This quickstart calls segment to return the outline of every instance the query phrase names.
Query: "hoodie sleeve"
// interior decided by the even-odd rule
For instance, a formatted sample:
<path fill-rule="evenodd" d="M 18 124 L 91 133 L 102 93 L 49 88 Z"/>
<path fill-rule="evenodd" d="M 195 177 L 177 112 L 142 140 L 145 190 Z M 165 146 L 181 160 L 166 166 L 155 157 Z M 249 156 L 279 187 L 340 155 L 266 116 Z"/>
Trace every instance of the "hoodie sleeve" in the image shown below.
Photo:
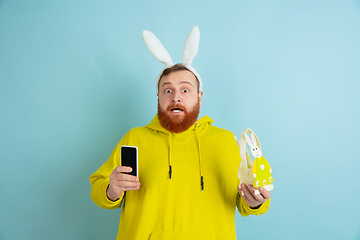
<path fill-rule="evenodd" d="M 270 206 L 270 199 L 269 199 L 258 208 L 256 209 L 251 209 L 243 199 L 238 192 L 237 197 L 237 207 L 240 214 L 244 217 L 246 217 L 250 215 L 251 214 L 256 215 L 260 215 L 265 214 L 268 210 Z"/>
<path fill-rule="evenodd" d="M 108 199 L 106 192 L 110 182 L 109 178 L 112 172 L 116 167 L 120 166 L 120 149 L 122 145 L 125 145 L 128 134 L 123 137 L 123 138 L 116 146 L 108 160 L 94 173 L 90 176 L 91 188 L 91 198 L 99 207 L 107 209 L 113 209 L 120 208 L 124 197 L 124 193 L 121 198 L 114 202 Z"/>

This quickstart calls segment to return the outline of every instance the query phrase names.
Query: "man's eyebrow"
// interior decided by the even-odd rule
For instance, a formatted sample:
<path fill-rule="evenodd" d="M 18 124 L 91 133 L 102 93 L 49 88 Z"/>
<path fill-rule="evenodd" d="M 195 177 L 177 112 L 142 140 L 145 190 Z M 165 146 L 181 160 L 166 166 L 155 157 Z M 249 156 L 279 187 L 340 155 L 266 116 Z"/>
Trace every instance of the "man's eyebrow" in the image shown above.
<path fill-rule="evenodd" d="M 192 86 L 191 82 L 187 81 L 182 81 L 179 83 L 183 83 L 188 84 Z M 171 85 L 171 82 L 164 82 L 162 85 L 162 87 L 166 85 L 170 85 L 169 84 Z"/>
<path fill-rule="evenodd" d="M 171 82 L 166 82 L 164 83 L 163 83 L 161 87 L 165 86 L 163 85 L 171 84 Z"/>
<path fill-rule="evenodd" d="M 179 83 L 183 83 L 190 84 L 192 86 L 191 82 L 187 81 L 182 81 Z"/>

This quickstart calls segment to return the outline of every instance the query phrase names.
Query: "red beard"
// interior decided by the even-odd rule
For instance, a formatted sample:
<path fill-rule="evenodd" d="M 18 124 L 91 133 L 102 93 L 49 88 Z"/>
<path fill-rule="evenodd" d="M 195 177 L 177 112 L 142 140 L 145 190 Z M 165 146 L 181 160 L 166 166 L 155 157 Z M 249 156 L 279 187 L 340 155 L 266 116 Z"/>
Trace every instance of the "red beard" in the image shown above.
<path fill-rule="evenodd" d="M 200 109 L 200 105 L 199 102 L 195 105 L 191 111 L 189 113 L 185 108 L 185 107 L 178 103 L 179 104 L 173 104 L 168 107 L 166 111 L 164 111 L 160 108 L 159 101 L 158 102 L 158 116 L 160 123 L 160 125 L 170 132 L 175 133 L 179 133 L 184 131 L 191 127 L 197 120 L 199 113 Z M 176 107 L 182 109 L 185 115 L 181 116 L 170 116 L 169 113 L 171 109 L 176 108 Z"/>

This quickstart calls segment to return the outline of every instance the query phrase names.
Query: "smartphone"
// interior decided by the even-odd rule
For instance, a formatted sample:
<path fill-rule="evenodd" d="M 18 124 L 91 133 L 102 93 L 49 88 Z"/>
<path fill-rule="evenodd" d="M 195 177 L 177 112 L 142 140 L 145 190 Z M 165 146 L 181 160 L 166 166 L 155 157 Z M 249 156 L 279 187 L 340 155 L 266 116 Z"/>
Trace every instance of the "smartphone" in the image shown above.
<path fill-rule="evenodd" d="M 129 173 L 125 173 L 128 174 L 138 177 L 138 148 L 135 146 L 127 146 L 123 145 L 122 147 L 121 145 L 121 166 L 126 166 L 131 167 L 133 171 Z"/>

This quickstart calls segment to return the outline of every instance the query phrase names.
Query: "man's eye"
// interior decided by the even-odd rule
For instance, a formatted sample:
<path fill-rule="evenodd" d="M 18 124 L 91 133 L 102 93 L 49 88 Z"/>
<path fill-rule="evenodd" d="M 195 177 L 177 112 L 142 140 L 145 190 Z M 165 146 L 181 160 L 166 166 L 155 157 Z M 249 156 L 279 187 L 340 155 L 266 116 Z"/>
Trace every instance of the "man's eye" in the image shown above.
<path fill-rule="evenodd" d="M 170 89 L 166 89 L 165 92 L 167 93 L 171 93 L 171 90 Z"/>
<path fill-rule="evenodd" d="M 184 94 L 185 93 L 189 92 L 189 90 L 187 89 L 183 89 Z"/>

